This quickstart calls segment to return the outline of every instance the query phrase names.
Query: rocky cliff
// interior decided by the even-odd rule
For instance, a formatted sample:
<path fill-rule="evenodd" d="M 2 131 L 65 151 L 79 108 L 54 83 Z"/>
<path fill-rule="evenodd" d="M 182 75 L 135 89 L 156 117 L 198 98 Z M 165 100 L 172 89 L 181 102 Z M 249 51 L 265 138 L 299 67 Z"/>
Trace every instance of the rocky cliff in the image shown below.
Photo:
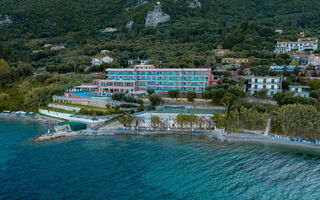
<path fill-rule="evenodd" d="M 157 2 L 157 3 L 153 9 L 148 12 L 146 17 L 145 20 L 145 27 L 156 27 L 159 23 L 163 23 L 168 21 L 170 20 L 170 16 L 162 11 L 160 2 Z"/>

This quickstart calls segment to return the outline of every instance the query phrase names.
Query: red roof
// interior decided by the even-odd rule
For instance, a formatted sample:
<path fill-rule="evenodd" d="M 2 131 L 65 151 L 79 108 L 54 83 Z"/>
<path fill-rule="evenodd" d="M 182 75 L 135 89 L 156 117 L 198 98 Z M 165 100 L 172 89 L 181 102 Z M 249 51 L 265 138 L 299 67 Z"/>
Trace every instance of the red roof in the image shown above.
<path fill-rule="evenodd" d="M 310 55 L 308 54 L 304 54 L 302 53 L 298 54 L 299 53 L 295 54 L 295 57 L 308 57 Z"/>
<path fill-rule="evenodd" d="M 311 41 L 318 40 L 318 38 L 316 37 L 305 37 L 303 38 L 298 38 L 302 41 Z"/>

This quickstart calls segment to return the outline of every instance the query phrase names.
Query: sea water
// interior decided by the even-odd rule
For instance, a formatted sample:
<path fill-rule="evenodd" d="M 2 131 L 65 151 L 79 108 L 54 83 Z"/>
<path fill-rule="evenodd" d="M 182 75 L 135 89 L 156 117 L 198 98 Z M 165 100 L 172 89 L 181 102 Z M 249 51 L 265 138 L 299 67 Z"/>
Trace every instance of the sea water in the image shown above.
<path fill-rule="evenodd" d="M 49 127 L 39 122 L 16 120 L 1 120 L 0 125 L 0 198 L 5 200 L 18 199 L 28 200 L 35 199 L 100 199 L 140 199 L 144 200 L 161 199 L 181 199 L 185 200 L 208 199 L 320 199 L 320 155 L 316 152 L 308 152 L 303 150 L 264 144 L 246 144 L 242 143 L 223 145 L 205 137 L 193 136 L 103 136 L 62 138 L 46 142 L 34 143 L 31 138 L 46 131 Z"/>

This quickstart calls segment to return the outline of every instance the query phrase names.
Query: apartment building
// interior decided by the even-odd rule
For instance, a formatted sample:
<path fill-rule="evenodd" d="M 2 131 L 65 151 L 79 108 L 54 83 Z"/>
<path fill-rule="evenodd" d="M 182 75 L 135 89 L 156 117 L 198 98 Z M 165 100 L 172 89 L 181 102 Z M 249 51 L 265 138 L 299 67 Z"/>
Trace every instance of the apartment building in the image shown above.
<path fill-rule="evenodd" d="M 277 42 L 275 49 L 275 52 L 278 53 L 300 52 L 311 51 L 311 52 L 318 49 L 318 38 L 316 37 L 302 37 L 304 38 L 300 38 L 295 42 L 291 41 L 283 42 Z"/>
<path fill-rule="evenodd" d="M 265 90 L 269 91 L 267 93 L 268 96 L 272 96 L 277 93 L 282 91 L 282 77 L 261 76 L 251 76 L 253 77 L 249 77 L 249 82 L 251 85 L 249 89 L 249 93 L 252 95 L 256 92 L 257 92 L 261 90 Z"/>

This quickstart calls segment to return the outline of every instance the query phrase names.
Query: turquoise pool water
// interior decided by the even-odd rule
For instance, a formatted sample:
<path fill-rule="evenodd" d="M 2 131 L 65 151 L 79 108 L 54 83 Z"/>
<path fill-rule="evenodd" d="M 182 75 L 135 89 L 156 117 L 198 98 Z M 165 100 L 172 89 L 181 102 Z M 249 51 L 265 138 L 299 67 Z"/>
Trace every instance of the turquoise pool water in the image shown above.
<path fill-rule="evenodd" d="M 141 200 L 176 199 L 191 200 L 206 199 L 318 199 L 320 195 L 320 157 L 318 152 L 311 152 L 269 145 L 238 144 L 226 145 L 218 144 L 214 141 L 204 137 L 188 136 L 164 136 L 154 137 L 132 136 L 78 137 L 61 139 L 40 143 L 32 143 L 30 139 L 46 130 L 47 126 L 36 122 L 16 120 L 1 120 L 0 128 L 0 198 L 5 200 L 18 199 L 30 200 L 35 199 L 91 199 L 137 199 Z"/>
<path fill-rule="evenodd" d="M 73 96 L 84 97 L 97 97 L 99 96 L 95 94 L 91 94 L 86 92 L 75 92 L 71 94 L 75 95 Z"/>

